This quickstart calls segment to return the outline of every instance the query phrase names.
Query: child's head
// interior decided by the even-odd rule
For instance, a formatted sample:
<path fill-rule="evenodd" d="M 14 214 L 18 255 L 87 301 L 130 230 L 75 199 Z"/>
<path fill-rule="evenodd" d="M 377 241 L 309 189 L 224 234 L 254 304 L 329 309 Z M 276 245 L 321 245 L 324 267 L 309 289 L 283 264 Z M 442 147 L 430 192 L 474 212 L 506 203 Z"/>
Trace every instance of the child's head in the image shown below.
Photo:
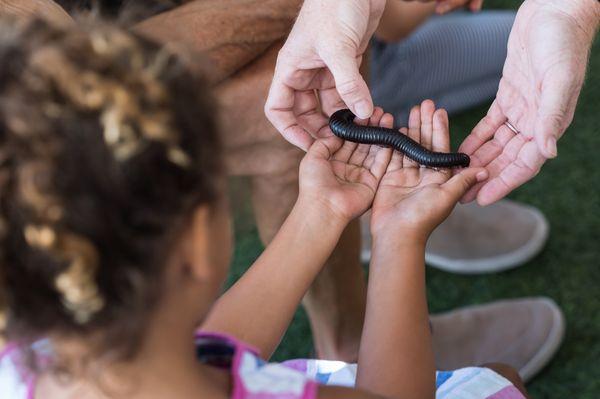
<path fill-rule="evenodd" d="M 131 356 L 155 310 L 166 300 L 183 307 L 188 303 L 198 303 L 194 309 L 179 309 L 182 317 L 195 312 L 197 322 L 204 315 L 221 284 L 228 260 L 229 245 L 223 196 L 219 141 L 214 116 L 214 107 L 206 86 L 167 51 L 118 28 L 97 24 L 77 31 L 63 32 L 38 23 L 19 31 L 13 25 L 0 34 L 0 296 L 0 309 L 6 316 L 6 337 L 27 342 L 45 337 L 90 337 L 101 352 L 109 348 Z"/>

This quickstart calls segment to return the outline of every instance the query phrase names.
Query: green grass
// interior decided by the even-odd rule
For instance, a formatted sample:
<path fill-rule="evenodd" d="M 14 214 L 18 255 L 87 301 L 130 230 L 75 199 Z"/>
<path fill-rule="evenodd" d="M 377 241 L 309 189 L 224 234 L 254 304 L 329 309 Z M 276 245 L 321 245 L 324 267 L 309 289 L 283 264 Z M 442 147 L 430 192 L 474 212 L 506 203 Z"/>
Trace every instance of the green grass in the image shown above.
<path fill-rule="evenodd" d="M 594 46 L 587 79 L 573 124 L 560 142 L 558 158 L 547 163 L 536 178 L 514 192 L 509 197 L 535 206 L 542 210 L 550 222 L 551 234 L 547 245 L 543 252 L 529 263 L 515 270 L 493 275 L 469 277 L 449 274 L 428 267 L 428 295 L 431 312 L 438 312 L 470 304 L 487 302 L 503 298 L 546 295 L 552 298 L 563 308 L 567 321 L 567 333 L 561 349 L 550 365 L 529 384 L 530 393 L 537 398 L 597 398 L 600 394 L 600 176 L 599 156 L 595 153 L 600 147 L 600 40 L 596 39 Z M 255 229 L 248 221 L 251 217 L 247 208 L 238 213 L 237 220 L 246 224 L 236 229 L 237 241 L 232 279 L 236 278 L 263 251 Z M 295 357 L 308 357 L 313 347 L 305 313 L 300 308 L 274 359 L 278 360 Z M 452 131 L 458 134 L 457 143 L 485 113 L 487 105 L 452 118 Z M 488 8 L 516 8 L 520 2 L 513 0 L 487 0 Z"/>

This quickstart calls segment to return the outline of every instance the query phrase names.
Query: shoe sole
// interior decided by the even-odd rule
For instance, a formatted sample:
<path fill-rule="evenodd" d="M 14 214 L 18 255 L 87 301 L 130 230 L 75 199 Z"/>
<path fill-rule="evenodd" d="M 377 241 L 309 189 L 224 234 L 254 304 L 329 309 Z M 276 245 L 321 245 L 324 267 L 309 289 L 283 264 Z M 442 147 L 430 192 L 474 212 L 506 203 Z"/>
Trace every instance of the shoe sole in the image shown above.
<path fill-rule="evenodd" d="M 538 374 L 542 369 L 548 365 L 561 346 L 565 334 L 566 324 L 564 315 L 556 303 L 552 299 L 542 297 L 538 300 L 549 307 L 553 315 L 554 322 L 546 340 L 539 350 L 526 365 L 519 370 L 519 374 L 525 383 L 529 382 L 532 378 Z"/>
<path fill-rule="evenodd" d="M 437 268 L 444 271 L 459 274 L 484 274 L 495 273 L 515 268 L 529 261 L 542 251 L 547 241 L 549 234 L 549 225 L 547 220 L 541 212 L 533 207 L 528 207 L 532 215 L 537 221 L 535 230 L 531 238 L 525 245 L 510 253 L 493 257 L 467 260 L 461 259 L 450 259 L 437 255 L 425 253 L 425 258 L 426 262 L 429 266 Z"/>

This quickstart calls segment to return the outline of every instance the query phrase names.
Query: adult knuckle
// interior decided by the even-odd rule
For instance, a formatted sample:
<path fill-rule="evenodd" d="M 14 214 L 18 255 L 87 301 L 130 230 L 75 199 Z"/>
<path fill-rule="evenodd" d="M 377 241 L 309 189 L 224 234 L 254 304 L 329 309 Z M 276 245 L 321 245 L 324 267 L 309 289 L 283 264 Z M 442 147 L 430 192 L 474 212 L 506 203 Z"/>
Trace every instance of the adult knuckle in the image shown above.
<path fill-rule="evenodd" d="M 358 79 L 354 78 L 349 80 L 343 81 L 336 85 L 337 90 L 340 95 L 345 96 L 357 94 L 359 93 L 361 85 Z"/>

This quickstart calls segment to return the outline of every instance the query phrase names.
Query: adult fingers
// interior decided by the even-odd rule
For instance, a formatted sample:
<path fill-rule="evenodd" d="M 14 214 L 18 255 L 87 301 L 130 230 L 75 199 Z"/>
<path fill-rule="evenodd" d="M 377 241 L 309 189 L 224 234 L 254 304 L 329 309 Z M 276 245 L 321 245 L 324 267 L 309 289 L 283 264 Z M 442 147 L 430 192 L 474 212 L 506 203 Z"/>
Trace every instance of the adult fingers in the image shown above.
<path fill-rule="evenodd" d="M 540 152 L 535 142 L 529 140 L 522 148 L 519 153 L 517 158 L 500 171 L 497 175 L 488 181 L 477 194 L 477 202 L 483 206 L 491 204 L 503 198 L 512 191 L 531 179 L 536 176 L 546 159 Z M 490 174 L 493 176 L 495 172 L 490 170 Z"/>
<path fill-rule="evenodd" d="M 486 116 L 477 124 L 469 135 L 463 142 L 459 148 L 459 151 L 471 155 L 491 138 L 502 124 L 507 120 L 499 106 L 496 99 L 492 104 Z"/>
<path fill-rule="evenodd" d="M 473 165 L 476 166 L 485 166 L 489 173 L 490 178 L 493 178 L 501 174 L 504 169 L 517 159 L 521 150 L 526 143 L 530 142 L 527 138 L 522 135 L 515 135 L 504 147 L 501 152 L 492 161 L 485 165 Z M 477 184 L 466 193 L 461 200 L 463 202 L 470 202 L 476 198 L 479 192 L 486 182 L 482 182 Z"/>
<path fill-rule="evenodd" d="M 485 181 L 488 177 L 488 171 L 484 168 L 468 168 L 460 171 L 460 173 L 456 174 L 446 182 L 441 185 L 444 190 L 449 193 L 453 202 L 458 202 L 465 193 L 478 182 Z"/>
<path fill-rule="evenodd" d="M 471 164 L 474 166 L 486 166 L 500 155 L 503 151 L 505 147 L 516 135 L 513 131 L 506 126 L 502 125 L 496 132 L 493 138 L 485 143 L 471 155 Z"/>
<path fill-rule="evenodd" d="M 337 91 L 335 87 L 330 88 L 318 90 L 317 89 L 317 93 L 322 111 L 325 115 L 332 115 L 336 110 L 347 108 L 346 104 L 344 102 Z"/>
<path fill-rule="evenodd" d="M 347 46 L 341 46 L 334 52 L 321 55 L 322 59 L 333 75 L 336 83 L 336 89 L 343 101 L 354 114 L 361 118 L 368 118 L 372 115 L 373 109 L 373 102 L 367 85 L 359 72 L 359 64 L 356 57 L 357 49 Z"/>
<path fill-rule="evenodd" d="M 268 119 L 273 125 L 284 137 L 288 141 L 306 151 L 307 151 L 312 144 L 314 140 L 310 134 L 300 125 L 294 112 L 295 94 L 295 90 L 285 84 L 280 77 L 275 76 L 270 88 L 269 93 L 264 110 Z"/>
<path fill-rule="evenodd" d="M 314 138 L 331 136 L 333 134 L 329 128 L 328 122 L 328 118 L 324 116 L 319 108 L 319 104 L 316 96 L 313 90 L 295 91 L 295 99 L 293 111 L 299 125 L 308 132 Z"/>
<path fill-rule="evenodd" d="M 534 126 L 534 136 L 540 151 L 547 158 L 553 158 L 557 156 L 557 141 L 563 134 L 567 126 L 571 123 L 576 103 L 572 98 L 578 96 L 581 85 L 576 81 L 572 81 L 577 74 L 567 71 L 548 73 L 543 83 L 539 107 L 537 113 Z"/>

